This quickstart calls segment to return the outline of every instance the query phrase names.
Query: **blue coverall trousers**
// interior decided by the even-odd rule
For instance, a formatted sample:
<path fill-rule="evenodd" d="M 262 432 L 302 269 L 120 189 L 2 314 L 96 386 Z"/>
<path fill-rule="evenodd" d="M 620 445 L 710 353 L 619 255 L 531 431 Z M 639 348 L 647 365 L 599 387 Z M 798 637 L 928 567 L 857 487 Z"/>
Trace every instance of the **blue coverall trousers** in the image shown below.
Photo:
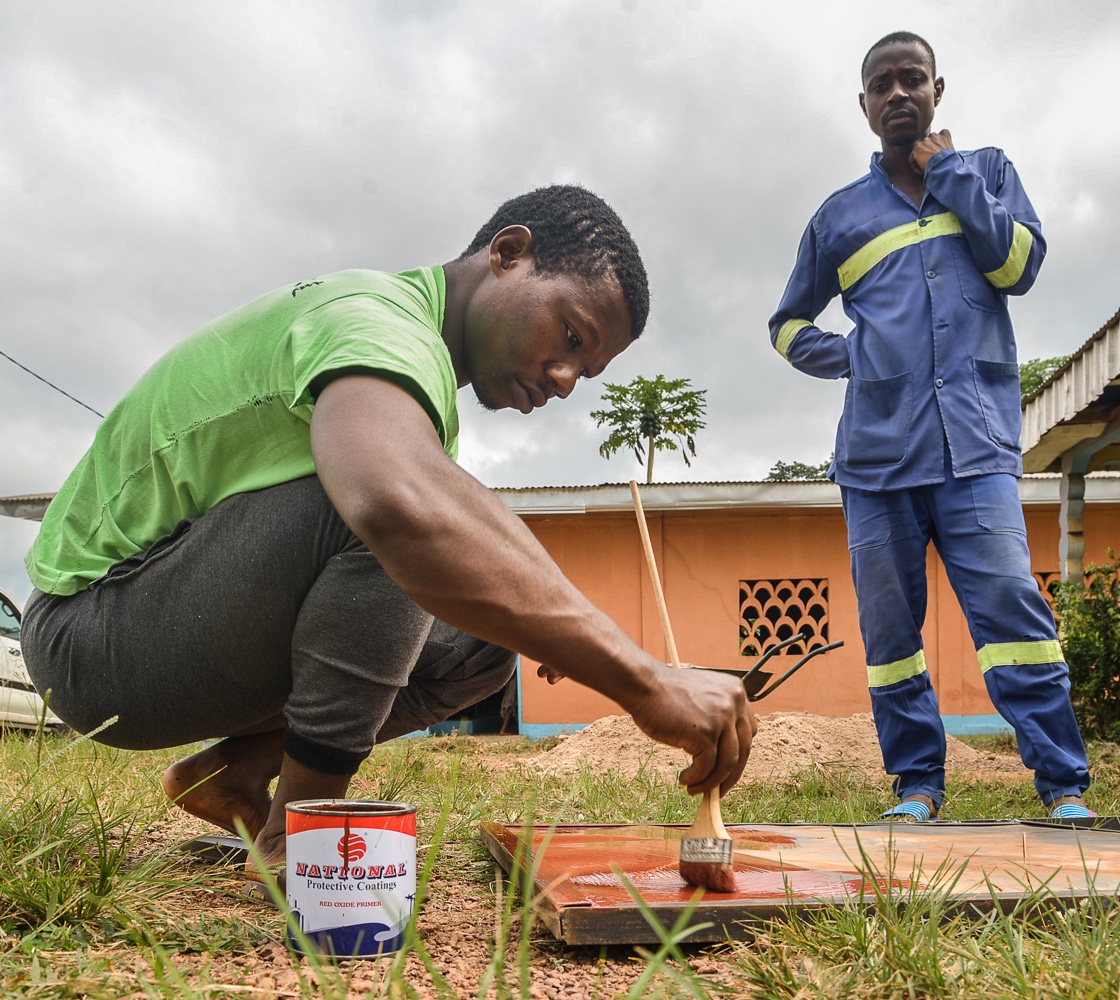
<path fill-rule="evenodd" d="M 921 631 L 927 606 L 926 549 L 932 540 L 966 617 L 989 694 L 1000 715 L 1014 728 L 1023 764 L 1035 773 L 1035 786 L 1044 804 L 1063 796 L 1080 796 L 1090 783 L 1086 754 L 1069 696 L 1068 670 L 1057 638 L 1054 618 L 1031 574 L 1024 519 L 1014 476 L 992 473 L 909 489 L 878 492 L 841 488 L 861 630 L 865 648 L 872 707 L 886 772 L 896 776 L 893 787 L 899 798 L 918 793 L 930 797 L 939 809 L 945 792 L 945 732 L 925 661 Z"/>

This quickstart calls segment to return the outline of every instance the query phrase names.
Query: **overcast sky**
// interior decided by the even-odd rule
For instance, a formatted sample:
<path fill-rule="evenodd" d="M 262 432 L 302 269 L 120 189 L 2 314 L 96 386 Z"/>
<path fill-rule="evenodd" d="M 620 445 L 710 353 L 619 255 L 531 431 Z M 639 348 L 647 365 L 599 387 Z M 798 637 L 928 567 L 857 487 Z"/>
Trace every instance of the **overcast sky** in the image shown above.
<path fill-rule="evenodd" d="M 844 386 L 797 374 L 771 349 L 765 325 L 784 288 L 805 223 L 827 194 L 864 173 L 876 142 L 858 108 L 859 65 L 868 45 L 891 30 L 914 30 L 932 42 L 947 87 L 934 126 L 950 128 L 959 148 L 999 145 L 1012 157 L 1044 225 L 1050 252 L 1034 290 L 1012 304 L 1022 359 L 1072 352 L 1120 307 L 1117 236 L 1120 129 L 1112 83 L 1120 50 L 1120 5 L 1114 0 L 944 0 L 909 4 L 684 0 L 304 2 L 0 2 L 0 349 L 103 414 L 162 352 L 208 320 L 280 285 L 350 266 L 397 270 L 452 260 L 502 199 L 550 182 L 580 182 L 617 208 L 643 252 L 652 284 L 652 310 L 646 335 L 611 366 L 604 379 L 624 383 L 638 374 L 688 378 L 708 393 L 708 417 L 691 470 L 675 455 L 658 454 L 657 480 L 761 480 L 777 459 L 822 462 L 831 451 Z M 574 395 L 530 416 L 483 413 L 468 389 L 462 391 L 461 464 L 489 486 L 619 483 L 643 474 L 632 455 L 598 458 L 603 432 L 588 416 L 600 403 L 599 385 L 585 382 Z M 55 491 L 89 444 L 98 418 L 0 357 L 0 407 L 4 440 L 0 495 Z M 24 599 L 30 589 L 21 561 L 37 526 L 0 516 L 0 585 Z M 844 333 L 851 326 L 835 303 L 821 321 Z"/>

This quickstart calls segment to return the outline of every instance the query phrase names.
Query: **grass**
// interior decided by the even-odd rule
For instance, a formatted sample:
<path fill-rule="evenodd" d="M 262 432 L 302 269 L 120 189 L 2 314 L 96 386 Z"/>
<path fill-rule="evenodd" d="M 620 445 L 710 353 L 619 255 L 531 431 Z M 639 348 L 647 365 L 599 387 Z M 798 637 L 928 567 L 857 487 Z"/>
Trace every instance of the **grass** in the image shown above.
<path fill-rule="evenodd" d="M 356 982 L 352 967 L 305 959 L 283 991 L 236 985 L 237 969 L 247 975 L 285 947 L 282 915 L 240 903 L 237 880 L 183 860 L 157 777 L 175 753 L 123 753 L 70 737 L 8 735 L 0 735 L 0 986 L 3 996 L 55 997 L 415 996 L 410 981 L 423 968 L 441 995 L 458 997 L 445 961 L 416 933 L 406 951 L 382 963 L 376 977 Z M 954 872 L 942 872 L 943 888 L 908 899 L 874 893 L 863 902 L 803 912 L 760 926 L 752 940 L 702 948 L 682 943 L 684 927 L 664 932 L 658 948 L 603 951 L 599 962 L 638 962 L 639 973 L 622 995 L 652 997 L 867 998 L 908 997 L 1115 998 L 1120 992 L 1120 909 L 1097 897 L 1071 907 L 1052 907 L 1043 892 L 1027 899 L 1011 913 L 962 914 L 945 899 Z M 364 798 L 403 799 L 417 803 L 421 886 L 453 898 L 458 891 L 488 907 L 493 944 L 477 996 L 528 998 L 546 966 L 562 973 L 570 955 L 533 922 L 530 885 L 493 882 L 494 868 L 477 835 L 482 818 L 511 822 L 690 822 L 696 803 L 655 775 L 540 775 L 517 760 L 534 752 L 518 739 L 495 743 L 451 737 L 398 742 L 379 749 L 364 767 L 351 794 Z M 815 770 L 779 786 L 736 788 L 723 806 L 727 822 L 866 820 L 889 798 L 886 779 Z M 945 810 L 957 819 L 1039 814 L 1029 781 L 974 779 L 955 782 Z M 1101 812 L 1120 813 L 1120 747 L 1104 744 L 1092 747 L 1095 804 Z"/>

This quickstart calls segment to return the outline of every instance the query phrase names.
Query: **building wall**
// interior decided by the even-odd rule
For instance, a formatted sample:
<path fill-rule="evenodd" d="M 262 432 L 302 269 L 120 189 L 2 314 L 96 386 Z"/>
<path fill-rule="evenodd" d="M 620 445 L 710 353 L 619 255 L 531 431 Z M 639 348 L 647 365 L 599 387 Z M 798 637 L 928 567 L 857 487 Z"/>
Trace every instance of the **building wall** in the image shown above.
<path fill-rule="evenodd" d="M 844 640 L 844 647 L 819 655 L 756 707 L 760 712 L 803 711 L 837 718 L 870 711 L 865 664 L 849 567 L 845 526 L 840 509 L 749 508 L 736 511 L 646 512 L 680 660 L 712 668 L 744 670 L 758 660 L 740 653 L 740 581 L 827 580 L 828 641 Z M 571 580 L 645 649 L 661 659 L 669 659 L 633 513 L 608 512 L 590 514 L 524 515 L 525 522 Z M 929 669 L 950 732 L 991 731 L 1002 727 L 985 690 L 966 623 L 932 546 L 928 557 L 929 605 L 924 635 Z M 552 687 L 536 676 L 536 663 L 525 658 L 521 667 L 521 730 L 534 736 L 577 727 L 622 710 L 610 700 L 582 686 L 566 681 Z M 1058 505 L 1040 504 L 1027 507 L 1026 519 L 1036 575 L 1058 576 Z M 1120 504 L 1093 504 L 1086 511 L 1087 561 L 1105 560 L 1105 539 L 1120 537 Z M 766 667 L 777 676 L 798 658 L 778 653 Z"/>

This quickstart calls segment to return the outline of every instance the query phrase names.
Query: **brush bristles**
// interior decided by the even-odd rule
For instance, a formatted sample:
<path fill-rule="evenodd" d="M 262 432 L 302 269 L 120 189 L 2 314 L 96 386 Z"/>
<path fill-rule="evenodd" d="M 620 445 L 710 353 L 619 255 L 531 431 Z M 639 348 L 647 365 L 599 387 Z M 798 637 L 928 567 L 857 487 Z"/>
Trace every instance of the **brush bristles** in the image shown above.
<path fill-rule="evenodd" d="M 704 888 L 714 892 L 729 893 L 736 891 L 733 868 L 731 864 L 722 864 L 707 862 L 686 861 L 682 857 L 679 867 L 681 877 L 688 884 Z"/>

